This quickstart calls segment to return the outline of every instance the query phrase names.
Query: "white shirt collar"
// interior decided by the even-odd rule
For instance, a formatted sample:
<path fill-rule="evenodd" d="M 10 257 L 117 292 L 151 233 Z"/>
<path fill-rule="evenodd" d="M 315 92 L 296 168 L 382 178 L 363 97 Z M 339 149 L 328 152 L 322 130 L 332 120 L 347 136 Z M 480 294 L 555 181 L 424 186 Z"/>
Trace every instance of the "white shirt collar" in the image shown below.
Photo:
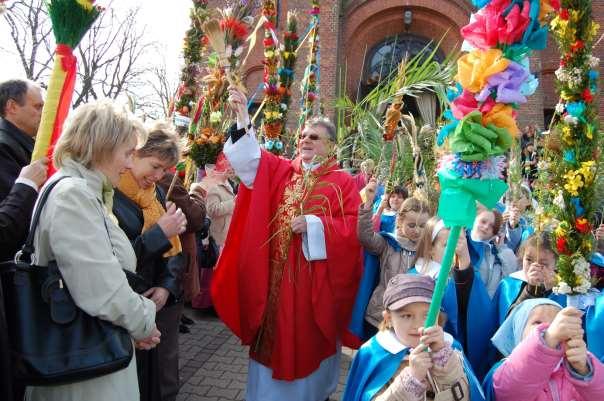
<path fill-rule="evenodd" d="M 520 270 L 514 272 L 509 275 L 512 278 L 525 282 L 527 282 L 527 278 L 525 273 L 524 270 L 520 269 Z"/>
<path fill-rule="evenodd" d="M 427 261 L 423 258 L 419 258 L 416 262 L 416 269 L 418 273 L 429 276 L 434 279 L 438 276 L 439 272 L 440 272 L 441 264 L 434 261 L 433 260 Z"/>
<path fill-rule="evenodd" d="M 307 163 L 303 161 L 301 163 L 304 170 L 309 170 L 313 171 L 314 170 L 320 166 L 320 163 L 315 162 Z"/>
<path fill-rule="evenodd" d="M 380 346 L 390 353 L 393 354 L 397 354 L 411 347 L 402 344 L 398 339 L 395 334 L 393 329 L 379 331 L 376 335 L 376 340 Z M 445 332 L 444 335 L 445 343 L 450 345 L 453 343 L 454 339 L 450 334 Z"/>

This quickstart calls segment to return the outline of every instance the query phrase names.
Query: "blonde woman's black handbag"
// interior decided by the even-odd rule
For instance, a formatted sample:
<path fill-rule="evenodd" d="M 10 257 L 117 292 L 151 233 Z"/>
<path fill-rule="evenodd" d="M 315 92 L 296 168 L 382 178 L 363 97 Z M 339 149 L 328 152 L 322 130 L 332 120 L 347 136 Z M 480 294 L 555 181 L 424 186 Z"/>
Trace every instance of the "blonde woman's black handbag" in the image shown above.
<path fill-rule="evenodd" d="M 46 266 L 39 266 L 26 262 L 34 252 L 33 244 L 35 231 L 44 205 L 53 187 L 62 179 L 67 177 L 62 177 L 49 185 L 41 195 L 32 220 L 31 229 L 25 244 L 8 269 L 3 269 L 2 281 L 10 346 L 12 369 L 16 380 L 26 385 L 60 385 L 86 380 L 108 374 L 126 368 L 133 357 L 133 346 L 131 337 L 126 330 L 111 323 L 89 315 L 76 306 L 62 277 L 56 262 L 52 261 Z M 71 226 L 64 229 L 77 229 Z"/>

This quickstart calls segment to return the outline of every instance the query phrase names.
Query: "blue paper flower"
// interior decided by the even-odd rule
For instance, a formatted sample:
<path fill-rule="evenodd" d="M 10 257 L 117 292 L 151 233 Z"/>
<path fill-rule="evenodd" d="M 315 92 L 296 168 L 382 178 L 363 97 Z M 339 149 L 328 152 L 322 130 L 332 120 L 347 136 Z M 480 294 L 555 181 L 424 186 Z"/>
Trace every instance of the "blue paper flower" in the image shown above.
<path fill-rule="evenodd" d="M 265 147 L 267 150 L 271 150 L 275 144 L 273 140 L 267 140 L 265 143 Z"/>
<path fill-rule="evenodd" d="M 283 143 L 284 142 L 278 141 L 276 142 L 275 143 L 275 149 L 279 150 L 283 149 Z"/>
<path fill-rule="evenodd" d="M 570 199 L 570 201 L 574 208 L 576 217 L 580 217 L 584 216 L 585 212 L 585 210 L 582 205 L 581 202 L 580 198 L 576 197 L 574 197 Z"/>
<path fill-rule="evenodd" d="M 568 149 L 564 151 L 564 153 L 563 157 L 566 162 L 571 164 L 575 164 L 576 163 L 575 154 L 574 150 Z"/>
<path fill-rule="evenodd" d="M 590 70 L 588 73 L 589 80 L 594 81 L 598 81 L 599 76 L 599 72 L 596 70 Z"/>
<path fill-rule="evenodd" d="M 585 104 L 582 100 L 578 102 L 572 102 L 567 104 L 566 109 L 568 113 L 574 117 L 579 118 L 581 118 L 586 108 Z"/>

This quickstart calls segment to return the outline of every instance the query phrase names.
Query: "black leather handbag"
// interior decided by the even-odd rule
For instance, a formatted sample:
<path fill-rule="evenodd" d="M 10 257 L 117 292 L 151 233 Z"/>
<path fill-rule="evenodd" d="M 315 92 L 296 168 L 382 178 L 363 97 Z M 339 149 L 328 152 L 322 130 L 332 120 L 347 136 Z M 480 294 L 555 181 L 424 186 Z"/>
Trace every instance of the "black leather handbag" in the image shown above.
<path fill-rule="evenodd" d="M 76 306 L 63 280 L 56 262 L 52 261 L 46 266 L 37 266 L 26 262 L 34 252 L 33 242 L 35 230 L 42 210 L 50 192 L 61 178 L 48 186 L 40 197 L 32 221 L 31 230 L 21 252 L 15 258 L 8 271 L 4 270 L 2 279 L 6 309 L 13 372 L 16 380 L 26 385 L 56 385 L 72 383 L 97 377 L 126 368 L 133 357 L 133 345 L 131 337 L 125 329 L 103 320 L 89 315 Z"/>

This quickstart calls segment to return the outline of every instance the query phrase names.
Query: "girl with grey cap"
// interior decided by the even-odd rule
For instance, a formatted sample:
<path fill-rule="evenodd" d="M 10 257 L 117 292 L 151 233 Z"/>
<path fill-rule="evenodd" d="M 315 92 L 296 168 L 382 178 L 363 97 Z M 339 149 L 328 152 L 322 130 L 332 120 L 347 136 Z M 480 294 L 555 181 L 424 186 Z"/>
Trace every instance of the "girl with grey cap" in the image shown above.
<path fill-rule="evenodd" d="M 484 382 L 489 400 L 506 401 L 526 400 L 537 401 L 584 401 L 601 399 L 601 395 L 604 391 L 604 365 L 588 351 L 583 337 L 582 312 L 572 307 L 562 308 L 558 303 L 546 298 L 538 298 L 524 301 L 513 309 L 511 313 L 492 338 L 493 343 L 506 359 L 494 366 Z"/>
<path fill-rule="evenodd" d="M 379 332 L 361 347 L 355 357 L 349 375 L 344 395 L 342 401 L 393 401 L 448 400 L 463 401 L 484 399 L 477 380 L 451 336 L 444 333 L 442 326 L 445 316 L 441 314 L 438 325 L 428 328 L 422 327 L 427 315 L 434 289 L 434 281 L 427 275 L 398 274 L 389 281 L 383 296 L 383 321 Z"/>

